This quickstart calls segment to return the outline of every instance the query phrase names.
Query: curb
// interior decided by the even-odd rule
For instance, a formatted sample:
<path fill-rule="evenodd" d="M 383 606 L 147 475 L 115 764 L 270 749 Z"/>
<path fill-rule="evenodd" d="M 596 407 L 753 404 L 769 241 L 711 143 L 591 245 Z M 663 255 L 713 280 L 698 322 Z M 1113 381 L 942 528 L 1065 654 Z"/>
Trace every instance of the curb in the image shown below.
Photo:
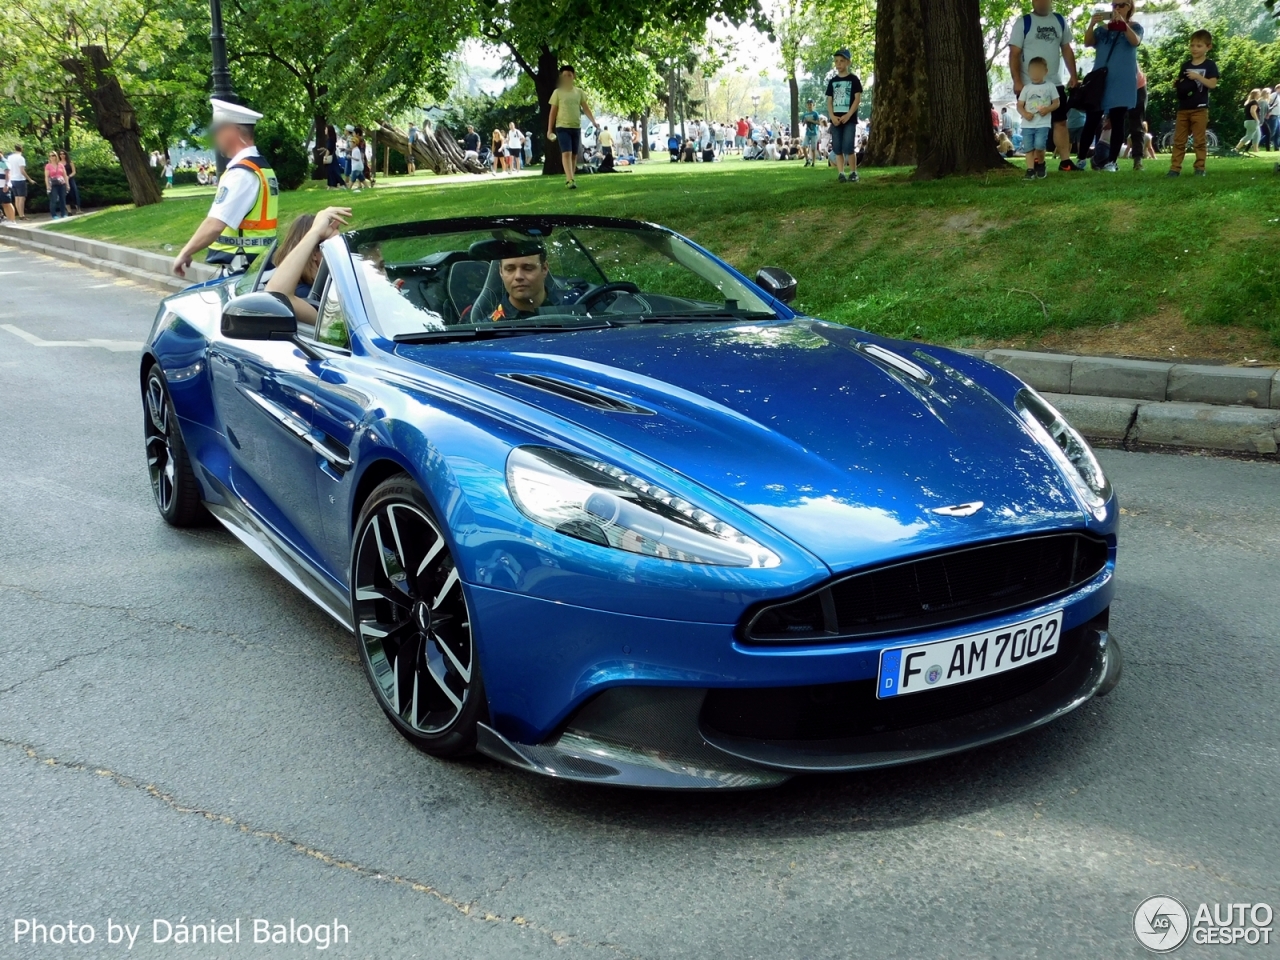
<path fill-rule="evenodd" d="M 965 351 L 1001 366 L 1037 390 L 1056 394 L 1120 398 L 1147 401 L 1195 403 L 1280 410 L 1280 370 L 1266 367 L 1230 367 L 1102 357 L 1090 357 L 997 349 L 985 351 Z"/>
<path fill-rule="evenodd" d="M 1046 393 L 1045 397 L 1083 434 L 1090 439 L 1112 441 L 1126 449 L 1140 445 L 1203 449 L 1275 456 L 1280 445 L 1280 411 L 1177 401 L 1149 401 L 1140 399 Z"/>
<path fill-rule="evenodd" d="M 206 264 L 192 263 L 186 279 L 173 276 L 169 271 L 171 259 L 166 256 L 76 236 L 33 228 L 9 226 L 0 229 L 0 242 L 134 280 L 177 290 L 217 277 L 217 269 Z"/>

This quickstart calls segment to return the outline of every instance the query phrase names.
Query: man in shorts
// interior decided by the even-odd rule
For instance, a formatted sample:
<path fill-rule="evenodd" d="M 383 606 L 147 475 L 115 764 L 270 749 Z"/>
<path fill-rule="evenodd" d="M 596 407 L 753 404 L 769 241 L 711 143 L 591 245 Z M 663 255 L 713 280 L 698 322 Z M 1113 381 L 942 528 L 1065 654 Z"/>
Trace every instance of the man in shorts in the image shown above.
<path fill-rule="evenodd" d="M 859 178 L 856 167 L 856 140 L 858 112 L 862 95 L 862 86 L 858 77 L 850 71 L 851 53 L 847 48 L 842 48 L 834 54 L 833 62 L 836 73 L 828 81 L 826 92 L 827 108 L 831 123 L 832 151 L 838 171 L 838 182 L 857 182 Z M 847 176 L 845 170 L 846 164 L 849 168 Z"/>
<path fill-rule="evenodd" d="M 571 65 L 563 65 L 560 70 L 558 87 L 551 93 L 547 137 L 558 141 L 567 187 L 576 190 L 575 178 L 577 159 L 581 144 L 581 116 L 585 114 L 593 126 L 598 125 L 582 90 L 576 87 L 576 71 Z"/>

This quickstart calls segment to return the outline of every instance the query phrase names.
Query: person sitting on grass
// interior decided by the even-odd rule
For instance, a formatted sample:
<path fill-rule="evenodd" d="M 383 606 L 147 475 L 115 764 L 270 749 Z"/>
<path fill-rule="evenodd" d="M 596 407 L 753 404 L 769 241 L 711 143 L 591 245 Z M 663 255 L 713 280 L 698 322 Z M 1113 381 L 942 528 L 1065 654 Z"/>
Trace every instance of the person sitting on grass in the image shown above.
<path fill-rule="evenodd" d="M 1045 58 L 1035 57 L 1028 62 L 1029 82 L 1024 85 L 1018 97 L 1018 111 L 1023 120 L 1022 128 L 1023 146 L 1026 158 L 1025 180 L 1047 177 L 1045 157 L 1052 125 L 1052 114 L 1060 106 L 1060 97 L 1057 86 L 1046 81 L 1048 67 Z"/>
<path fill-rule="evenodd" d="M 328 207 L 313 216 L 304 214 L 293 223 L 283 245 L 274 257 L 277 266 L 265 285 L 265 291 L 287 296 L 300 324 L 315 325 L 318 309 L 311 301 L 312 289 L 322 257 L 320 244 L 338 234 L 351 217 L 352 209 L 343 207 Z"/>

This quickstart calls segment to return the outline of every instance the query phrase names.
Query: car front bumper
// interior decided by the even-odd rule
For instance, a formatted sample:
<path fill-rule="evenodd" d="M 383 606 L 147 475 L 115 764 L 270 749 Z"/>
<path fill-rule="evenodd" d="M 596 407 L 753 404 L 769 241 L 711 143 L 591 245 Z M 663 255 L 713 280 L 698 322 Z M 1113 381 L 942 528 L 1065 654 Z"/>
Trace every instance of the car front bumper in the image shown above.
<path fill-rule="evenodd" d="M 658 789 L 747 789 L 774 786 L 799 773 L 864 770 L 916 762 L 996 742 L 1044 725 L 1070 712 L 1094 696 L 1106 695 L 1119 680 L 1122 660 L 1118 644 L 1108 631 L 1106 609 L 1089 621 L 1074 628 L 1079 633 L 1070 655 L 1042 682 L 1007 699 L 1001 699 L 917 724 L 890 723 L 852 735 L 832 739 L 751 737 L 724 733 L 710 724 L 706 710 L 709 688 L 660 686 L 613 686 L 582 705 L 556 735 L 534 745 L 517 742 L 482 724 L 478 746 L 480 751 L 502 762 L 543 775 L 579 781 Z"/>

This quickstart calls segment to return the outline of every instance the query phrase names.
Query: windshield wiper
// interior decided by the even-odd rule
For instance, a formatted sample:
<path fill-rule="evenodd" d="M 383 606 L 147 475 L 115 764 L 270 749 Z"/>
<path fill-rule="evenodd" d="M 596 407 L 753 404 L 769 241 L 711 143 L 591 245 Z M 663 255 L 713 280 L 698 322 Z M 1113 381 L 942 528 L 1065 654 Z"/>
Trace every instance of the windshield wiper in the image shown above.
<path fill-rule="evenodd" d="M 474 327 L 439 331 L 429 331 L 398 334 L 392 337 L 394 342 L 411 344 L 451 340 L 476 339 L 489 339 L 508 335 L 606 329 L 615 326 L 607 320 L 590 319 L 582 322 L 572 323 L 544 324 L 535 323 L 514 325 Z"/>

